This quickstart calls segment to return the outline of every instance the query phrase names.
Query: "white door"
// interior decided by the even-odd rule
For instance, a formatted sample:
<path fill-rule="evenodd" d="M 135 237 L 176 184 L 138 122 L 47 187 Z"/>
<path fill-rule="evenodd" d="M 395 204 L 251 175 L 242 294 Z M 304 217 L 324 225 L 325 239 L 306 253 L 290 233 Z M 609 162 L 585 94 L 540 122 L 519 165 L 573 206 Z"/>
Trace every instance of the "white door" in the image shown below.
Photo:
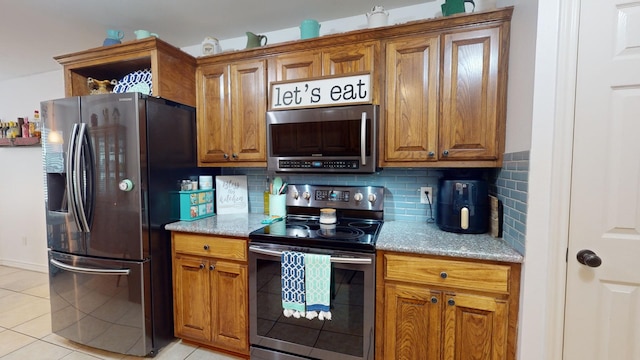
<path fill-rule="evenodd" d="M 569 238 L 564 360 L 640 360 L 640 1 L 583 0 L 581 4 L 579 33 L 578 64 Z M 602 263 L 597 268 L 598 259 L 591 256 L 584 265 L 578 262 L 577 253 L 584 249 L 593 251 Z"/>

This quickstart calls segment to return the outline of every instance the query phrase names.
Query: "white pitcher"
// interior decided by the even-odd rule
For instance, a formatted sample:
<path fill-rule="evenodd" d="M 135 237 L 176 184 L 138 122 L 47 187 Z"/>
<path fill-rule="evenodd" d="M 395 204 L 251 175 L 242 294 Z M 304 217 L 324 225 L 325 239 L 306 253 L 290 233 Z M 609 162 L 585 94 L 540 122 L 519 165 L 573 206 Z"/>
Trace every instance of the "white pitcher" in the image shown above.
<path fill-rule="evenodd" d="M 387 25 L 389 13 L 381 6 L 374 6 L 371 11 L 366 14 L 368 21 L 368 27 L 373 28 Z"/>

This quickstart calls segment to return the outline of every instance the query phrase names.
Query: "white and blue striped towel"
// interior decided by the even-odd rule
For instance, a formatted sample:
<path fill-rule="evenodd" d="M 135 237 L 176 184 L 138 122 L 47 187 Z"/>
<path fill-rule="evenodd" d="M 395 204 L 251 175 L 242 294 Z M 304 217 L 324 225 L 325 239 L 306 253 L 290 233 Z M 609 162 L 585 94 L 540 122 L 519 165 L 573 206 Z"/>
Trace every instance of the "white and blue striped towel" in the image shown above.
<path fill-rule="evenodd" d="M 281 256 L 281 270 L 282 292 L 282 298 L 283 314 L 287 317 L 293 316 L 296 318 L 305 317 L 305 280 L 304 254 L 298 252 L 284 251 Z"/>

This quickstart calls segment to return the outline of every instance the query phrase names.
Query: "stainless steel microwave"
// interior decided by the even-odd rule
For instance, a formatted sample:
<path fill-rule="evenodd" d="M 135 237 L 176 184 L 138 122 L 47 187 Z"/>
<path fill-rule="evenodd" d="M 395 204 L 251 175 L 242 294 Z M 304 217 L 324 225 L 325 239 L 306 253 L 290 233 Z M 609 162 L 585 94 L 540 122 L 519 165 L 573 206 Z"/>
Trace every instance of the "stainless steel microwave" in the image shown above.
<path fill-rule="evenodd" d="M 379 105 L 349 105 L 349 106 L 267 111 L 267 134 L 268 170 L 278 172 L 348 173 L 372 173 L 376 171 L 377 163 L 377 146 L 379 110 Z"/>

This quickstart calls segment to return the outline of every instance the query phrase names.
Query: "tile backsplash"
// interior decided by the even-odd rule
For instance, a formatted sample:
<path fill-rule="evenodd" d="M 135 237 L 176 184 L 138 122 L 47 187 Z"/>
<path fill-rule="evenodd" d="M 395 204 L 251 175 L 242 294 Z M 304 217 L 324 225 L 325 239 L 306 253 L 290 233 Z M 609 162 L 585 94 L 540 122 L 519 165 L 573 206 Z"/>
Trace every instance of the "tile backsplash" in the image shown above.
<path fill-rule="evenodd" d="M 503 160 L 503 168 L 495 170 L 494 178 L 489 182 L 492 184 L 490 192 L 497 195 L 503 204 L 503 239 L 515 249 L 524 255 L 525 251 L 525 240 L 527 217 L 527 209 L 529 166 L 529 151 L 524 151 L 513 153 L 505 154 Z"/>
<path fill-rule="evenodd" d="M 436 205 L 421 204 L 419 190 L 421 186 L 431 186 L 434 192 L 432 196 L 435 202 L 438 190 L 438 179 L 446 173 L 447 169 L 387 168 L 373 174 L 293 174 L 279 175 L 288 182 L 294 184 L 368 185 L 385 187 L 385 203 L 384 212 L 386 220 L 430 222 L 435 222 Z M 496 194 L 503 203 L 503 239 L 523 255 L 526 229 L 529 159 L 529 151 L 504 154 L 503 168 L 496 169 L 479 170 L 479 176 L 488 180 L 491 194 Z M 263 213 L 263 195 L 267 182 L 267 177 L 272 176 L 265 168 L 221 168 L 221 175 L 248 175 L 249 211 L 255 213 Z"/>
<path fill-rule="evenodd" d="M 344 185 L 381 186 L 385 187 L 385 219 L 401 221 L 430 221 L 435 218 L 435 205 L 421 204 L 419 190 L 420 186 L 431 186 L 436 193 L 438 180 L 442 171 L 429 169 L 394 168 L 392 169 L 385 169 L 373 174 L 294 174 L 278 175 L 291 184 Z M 263 195 L 266 185 L 266 180 L 269 175 L 265 168 L 222 168 L 222 175 L 247 175 L 249 196 L 249 212 L 263 213 Z"/>

